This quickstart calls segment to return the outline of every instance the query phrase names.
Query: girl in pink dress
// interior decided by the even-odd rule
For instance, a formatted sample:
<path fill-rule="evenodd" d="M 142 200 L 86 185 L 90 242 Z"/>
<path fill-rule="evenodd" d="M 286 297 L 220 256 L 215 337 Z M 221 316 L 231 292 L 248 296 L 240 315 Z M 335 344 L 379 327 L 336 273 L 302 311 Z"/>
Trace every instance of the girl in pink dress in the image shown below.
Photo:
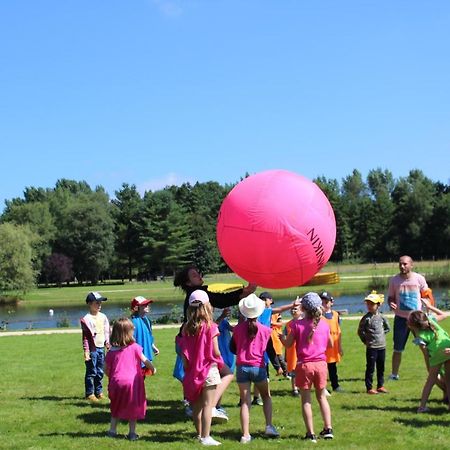
<path fill-rule="evenodd" d="M 331 412 L 325 391 L 327 380 L 327 371 L 326 352 L 327 348 L 332 346 L 329 324 L 322 316 L 322 301 L 317 293 L 311 292 L 304 295 L 301 299 L 301 306 L 304 313 L 304 318 L 293 322 L 291 326 L 291 330 L 287 338 L 281 337 L 287 348 L 295 342 L 297 355 L 297 364 L 295 374 L 295 382 L 300 391 L 303 417 L 307 431 L 303 439 L 318 442 L 314 432 L 311 399 L 311 390 L 314 386 L 316 396 L 324 423 L 324 427 L 319 436 L 325 439 L 334 439 L 331 421 Z"/>
<path fill-rule="evenodd" d="M 218 343 L 219 328 L 212 319 L 212 309 L 207 292 L 200 290 L 194 290 L 189 297 L 189 305 L 187 309 L 187 320 L 181 331 L 181 335 L 177 337 L 177 343 L 182 355 L 183 364 L 185 372 L 183 383 L 184 396 L 191 403 L 193 412 L 192 416 L 199 440 L 202 445 L 213 446 L 221 444 L 210 436 L 212 409 L 214 405 L 216 386 L 221 383 L 219 371 L 224 364 L 220 354 Z"/>
<path fill-rule="evenodd" d="M 106 373 L 109 377 L 108 394 L 110 399 L 111 421 L 110 428 L 106 435 L 113 437 L 117 437 L 117 424 L 119 420 L 127 420 L 129 424 L 129 432 L 127 436 L 128 440 L 136 440 L 140 437 L 136 433 L 136 421 L 145 418 L 146 410 L 146 398 L 144 380 L 141 368 L 141 362 L 155 374 L 155 368 L 142 352 L 142 347 L 135 343 L 133 336 L 134 324 L 127 318 L 119 318 L 113 325 L 110 341 L 112 346 L 105 359 L 106 367 Z"/>

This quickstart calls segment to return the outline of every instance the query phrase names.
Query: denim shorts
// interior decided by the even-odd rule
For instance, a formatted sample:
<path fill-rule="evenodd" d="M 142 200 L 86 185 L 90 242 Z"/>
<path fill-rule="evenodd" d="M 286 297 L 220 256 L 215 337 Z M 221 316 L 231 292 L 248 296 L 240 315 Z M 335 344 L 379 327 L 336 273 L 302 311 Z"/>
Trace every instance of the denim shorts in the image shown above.
<path fill-rule="evenodd" d="M 243 383 L 254 382 L 256 383 L 261 382 L 267 379 L 267 372 L 266 367 L 258 367 L 242 365 L 237 365 L 236 372 L 236 379 L 237 383 Z"/>
<path fill-rule="evenodd" d="M 393 335 L 394 345 L 394 352 L 402 352 L 405 348 L 409 335 L 410 331 L 407 325 L 407 319 L 399 316 L 395 316 L 394 319 Z"/>

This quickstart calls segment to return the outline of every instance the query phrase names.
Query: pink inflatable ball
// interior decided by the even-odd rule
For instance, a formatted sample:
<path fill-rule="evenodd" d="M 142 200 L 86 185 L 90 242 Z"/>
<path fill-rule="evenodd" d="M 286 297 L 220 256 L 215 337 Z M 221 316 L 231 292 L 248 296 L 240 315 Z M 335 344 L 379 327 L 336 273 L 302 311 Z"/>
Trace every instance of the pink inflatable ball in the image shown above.
<path fill-rule="evenodd" d="M 336 236 L 336 227 L 334 213 L 328 199 L 316 184 L 303 176 L 284 170 L 270 170 L 248 177 L 235 186 L 224 200 L 220 208 L 217 226 L 217 238 L 219 250 L 227 265 L 243 279 L 263 287 L 275 289 L 287 288 L 302 285 L 312 278 L 327 262 L 333 250 Z"/>

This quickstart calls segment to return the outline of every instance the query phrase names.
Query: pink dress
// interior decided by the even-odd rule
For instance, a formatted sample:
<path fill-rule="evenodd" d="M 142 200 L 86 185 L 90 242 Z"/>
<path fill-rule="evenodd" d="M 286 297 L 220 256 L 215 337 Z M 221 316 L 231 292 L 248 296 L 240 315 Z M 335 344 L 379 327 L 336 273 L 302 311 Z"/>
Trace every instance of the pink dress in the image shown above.
<path fill-rule="evenodd" d="M 107 353 L 105 361 L 109 376 L 108 393 L 110 400 L 110 410 L 113 417 L 125 420 L 136 420 L 145 418 L 146 410 L 146 398 L 144 380 L 141 369 L 141 362 L 140 357 L 143 348 L 134 342 L 126 347 L 115 350 L 115 347 Z"/>
<path fill-rule="evenodd" d="M 216 363 L 220 371 L 224 363 L 221 356 L 218 357 L 214 355 L 213 344 L 213 338 L 219 335 L 218 326 L 212 322 L 209 328 L 204 322 L 198 334 L 194 336 L 183 335 L 177 337 L 177 343 L 182 353 L 188 361 L 188 366 L 185 371 L 183 382 L 184 395 L 187 400 L 192 403 L 196 401 L 200 396 L 210 368 L 213 363 Z"/>

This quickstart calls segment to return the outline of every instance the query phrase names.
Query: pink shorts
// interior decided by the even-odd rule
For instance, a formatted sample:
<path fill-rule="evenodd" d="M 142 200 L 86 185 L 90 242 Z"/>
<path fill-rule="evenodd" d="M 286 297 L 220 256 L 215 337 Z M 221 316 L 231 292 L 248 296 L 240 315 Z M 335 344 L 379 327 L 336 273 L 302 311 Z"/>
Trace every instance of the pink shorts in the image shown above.
<path fill-rule="evenodd" d="M 314 362 L 298 363 L 296 367 L 295 374 L 295 382 L 297 387 L 304 390 L 311 389 L 313 385 L 316 390 L 325 388 L 327 384 L 327 365 L 326 361 L 320 361 Z"/>

